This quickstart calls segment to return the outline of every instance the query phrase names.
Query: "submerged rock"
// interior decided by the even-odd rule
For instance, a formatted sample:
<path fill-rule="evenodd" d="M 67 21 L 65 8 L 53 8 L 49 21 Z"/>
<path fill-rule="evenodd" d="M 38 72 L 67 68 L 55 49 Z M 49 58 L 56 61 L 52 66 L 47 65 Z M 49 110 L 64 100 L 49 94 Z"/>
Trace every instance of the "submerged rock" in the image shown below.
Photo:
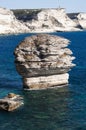
<path fill-rule="evenodd" d="M 25 89 L 41 89 L 56 86 L 67 84 L 68 84 L 69 74 L 67 73 L 70 69 L 70 68 L 74 66 L 75 65 L 71 62 L 74 58 L 70 49 L 66 48 L 68 46 L 69 42 L 67 39 L 57 36 L 45 34 L 37 34 L 39 35 L 34 35 L 30 37 L 25 38 L 25 40 L 20 43 L 16 48 L 14 53 L 15 55 L 15 60 L 16 68 L 20 75 L 22 76 L 23 80 L 23 84 Z"/>
<path fill-rule="evenodd" d="M 22 105 L 23 104 L 23 100 L 22 102 L 23 98 L 19 95 L 17 95 L 13 93 L 9 93 L 5 98 L 1 99 L 0 100 L 0 109 L 8 111 L 12 111 L 16 109 Z"/>

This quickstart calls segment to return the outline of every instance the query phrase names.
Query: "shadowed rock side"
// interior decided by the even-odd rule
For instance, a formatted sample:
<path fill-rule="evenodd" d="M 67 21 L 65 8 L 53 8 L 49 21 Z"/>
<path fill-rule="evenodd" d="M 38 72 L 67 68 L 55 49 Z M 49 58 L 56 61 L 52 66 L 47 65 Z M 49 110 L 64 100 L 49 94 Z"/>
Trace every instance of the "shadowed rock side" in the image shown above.
<path fill-rule="evenodd" d="M 25 38 L 25 40 L 20 43 L 16 48 L 14 53 L 15 55 L 15 62 L 17 70 L 22 77 L 23 79 L 23 84 L 25 89 L 39 89 L 51 87 L 61 85 L 68 84 L 68 80 L 69 76 L 67 72 L 71 69 L 70 68 L 74 66 L 74 64 L 72 64 L 72 60 L 75 58 L 71 56 L 72 54 L 71 50 L 65 47 L 67 47 L 69 43 L 69 40 L 62 38 L 62 37 L 45 34 L 37 34 L 39 35 L 34 35 L 30 37 Z"/>
<path fill-rule="evenodd" d="M 78 20 L 80 25 L 82 28 L 83 29 L 85 29 L 86 31 L 86 13 L 79 13 L 77 17 Z"/>

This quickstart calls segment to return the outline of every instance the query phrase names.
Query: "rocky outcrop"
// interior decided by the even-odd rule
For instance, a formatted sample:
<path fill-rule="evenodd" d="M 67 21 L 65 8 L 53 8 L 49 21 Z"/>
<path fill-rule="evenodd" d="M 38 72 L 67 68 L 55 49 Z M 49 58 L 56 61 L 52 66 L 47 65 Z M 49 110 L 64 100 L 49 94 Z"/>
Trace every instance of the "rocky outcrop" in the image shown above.
<path fill-rule="evenodd" d="M 86 29 L 86 13 L 79 13 L 77 17 L 78 21 L 80 25 L 83 29 Z"/>
<path fill-rule="evenodd" d="M 17 95 L 13 93 L 9 93 L 5 98 L 1 99 L 0 100 L 0 109 L 8 111 L 12 111 L 16 109 L 22 105 L 23 104 L 23 100 L 22 102 L 23 98 L 19 95 Z"/>
<path fill-rule="evenodd" d="M 12 11 L 9 10 L 4 8 L 0 8 L 0 34 L 6 34 L 19 33 L 25 32 L 29 31 L 29 30 L 24 24 L 17 20 Z"/>
<path fill-rule="evenodd" d="M 73 19 L 71 20 L 74 21 L 76 23 L 76 27 L 82 30 L 86 29 L 86 13 L 70 13 L 67 15 L 71 18 L 69 19 Z"/>
<path fill-rule="evenodd" d="M 38 35 L 34 35 L 30 37 L 28 37 L 17 46 L 14 53 L 15 55 L 15 62 L 17 70 L 22 77 L 23 79 L 23 84 L 25 89 L 41 89 L 56 86 L 68 84 L 68 82 L 69 74 L 67 73 L 70 69 L 70 68 L 74 66 L 73 62 L 71 61 L 75 58 L 71 56 L 72 54 L 71 50 L 65 47 L 67 47 L 69 43 L 69 40 L 66 39 L 58 36 L 56 36 L 45 34 L 40 34 Z"/>

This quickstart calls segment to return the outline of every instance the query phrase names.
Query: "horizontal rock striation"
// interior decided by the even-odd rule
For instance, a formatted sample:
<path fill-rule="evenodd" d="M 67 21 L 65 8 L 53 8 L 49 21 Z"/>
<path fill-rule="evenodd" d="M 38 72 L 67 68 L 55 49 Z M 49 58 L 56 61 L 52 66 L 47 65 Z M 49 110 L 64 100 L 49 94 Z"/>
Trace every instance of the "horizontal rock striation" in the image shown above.
<path fill-rule="evenodd" d="M 74 66 L 75 65 L 71 62 L 74 58 L 70 49 L 66 48 L 68 46 L 69 42 L 67 39 L 57 36 L 45 34 L 37 34 L 39 35 L 34 35 L 30 37 L 25 38 L 25 40 L 20 43 L 16 48 L 14 53 L 15 55 L 15 62 L 17 70 L 19 73 L 23 78 L 23 82 L 24 88 L 29 89 L 37 89 L 46 88 L 54 86 L 67 84 L 69 76 L 67 72 L 71 69 L 70 68 Z"/>

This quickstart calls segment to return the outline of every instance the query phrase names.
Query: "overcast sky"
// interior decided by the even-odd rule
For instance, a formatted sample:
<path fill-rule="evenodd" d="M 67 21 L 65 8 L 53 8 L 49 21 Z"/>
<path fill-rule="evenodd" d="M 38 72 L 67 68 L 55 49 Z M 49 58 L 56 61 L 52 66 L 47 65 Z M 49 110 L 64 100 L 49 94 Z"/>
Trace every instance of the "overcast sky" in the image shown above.
<path fill-rule="evenodd" d="M 17 9 L 15 8 L 19 9 L 23 9 L 22 8 L 26 9 L 35 8 L 55 8 L 59 7 L 59 3 L 61 8 L 66 8 L 66 12 L 86 12 L 86 0 L 0 0 L 0 7 L 4 7 L 10 9 Z"/>

